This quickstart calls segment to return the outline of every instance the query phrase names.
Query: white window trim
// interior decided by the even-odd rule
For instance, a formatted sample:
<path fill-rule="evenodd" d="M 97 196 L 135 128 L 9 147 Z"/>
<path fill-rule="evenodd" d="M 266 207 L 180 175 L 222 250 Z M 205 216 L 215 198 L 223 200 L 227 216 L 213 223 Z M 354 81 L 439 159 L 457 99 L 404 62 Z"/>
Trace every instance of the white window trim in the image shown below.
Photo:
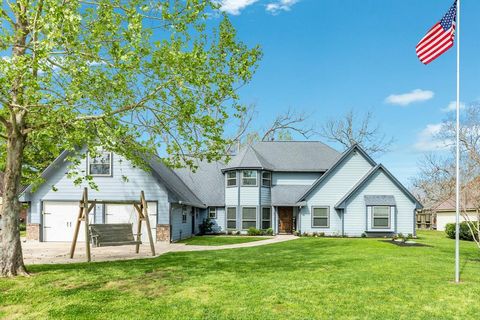
<path fill-rule="evenodd" d="M 92 174 L 90 171 L 90 158 L 91 160 L 90 152 L 87 153 L 87 173 L 89 176 L 100 177 L 112 177 L 113 175 L 113 152 L 102 150 L 97 151 L 100 153 L 107 153 L 109 154 L 110 164 L 109 162 L 110 167 L 109 174 Z"/>
<path fill-rule="evenodd" d="M 317 228 L 326 229 L 330 228 L 330 207 L 328 206 L 312 206 L 311 209 L 311 227 L 313 228 Z M 314 223 L 314 209 L 327 209 L 327 225 L 325 226 L 315 226 Z"/>
<path fill-rule="evenodd" d="M 272 173 L 268 171 L 265 171 L 261 173 L 261 183 L 262 187 L 269 187 L 269 189 L 272 185 Z M 267 173 L 271 176 L 268 178 L 264 178 L 263 174 Z M 264 184 L 264 180 L 267 180 L 269 182 L 268 185 L 266 185 Z"/>
<path fill-rule="evenodd" d="M 182 224 L 187 223 L 188 218 L 188 214 L 187 209 L 184 205 L 184 207 L 182 207 Z"/>
<path fill-rule="evenodd" d="M 263 222 L 265 221 L 269 221 L 270 225 L 269 229 L 270 228 L 272 228 L 272 208 L 268 206 L 264 206 L 262 207 L 261 208 L 261 229 L 263 229 Z M 264 219 L 263 216 L 263 209 L 266 209 L 264 208 L 268 208 L 270 212 L 270 215 L 268 220 Z"/>
<path fill-rule="evenodd" d="M 237 207 L 231 206 L 225 208 L 226 212 L 225 213 L 226 222 L 226 226 L 225 226 L 227 230 L 237 230 Z M 235 219 L 228 219 L 228 209 L 234 209 L 235 211 Z M 235 228 L 229 228 L 228 226 L 228 222 L 230 221 L 235 221 Z"/>
<path fill-rule="evenodd" d="M 217 219 L 217 208 L 215 207 L 209 207 L 208 216 L 209 219 Z M 214 215 L 214 217 L 211 217 L 211 213 L 213 209 Z"/>
<path fill-rule="evenodd" d="M 371 208 L 371 228 L 374 229 L 391 229 L 391 224 L 392 206 L 384 205 L 377 205 L 375 206 L 370 206 Z M 376 207 L 384 207 L 388 208 L 388 226 L 375 226 L 375 218 L 374 220 L 375 215 L 375 211 L 374 208 Z"/>
<path fill-rule="evenodd" d="M 238 179 L 237 172 L 235 171 L 227 171 L 225 177 L 226 175 L 226 186 L 227 188 L 236 187 L 238 186 Z M 229 173 L 233 172 L 235 174 L 235 178 L 229 178 L 228 175 Z M 233 185 L 229 185 L 228 182 L 230 180 L 235 180 L 235 184 Z"/>
<path fill-rule="evenodd" d="M 258 185 L 258 172 L 255 170 L 242 170 L 241 173 L 241 186 L 244 187 L 257 187 Z M 245 185 L 244 182 L 244 172 L 246 171 L 250 171 L 255 172 L 255 181 L 255 185 Z M 245 179 L 249 179 L 253 180 L 254 178 L 248 177 Z"/>
<path fill-rule="evenodd" d="M 256 206 L 242 206 L 241 209 L 241 229 L 244 230 L 248 230 L 248 228 L 246 229 L 243 228 L 243 223 L 244 221 L 249 222 L 255 221 L 255 228 L 257 228 L 258 215 L 258 211 Z M 244 220 L 243 215 L 243 209 L 245 209 L 246 208 L 251 209 L 255 209 L 255 220 L 250 219 Z"/>

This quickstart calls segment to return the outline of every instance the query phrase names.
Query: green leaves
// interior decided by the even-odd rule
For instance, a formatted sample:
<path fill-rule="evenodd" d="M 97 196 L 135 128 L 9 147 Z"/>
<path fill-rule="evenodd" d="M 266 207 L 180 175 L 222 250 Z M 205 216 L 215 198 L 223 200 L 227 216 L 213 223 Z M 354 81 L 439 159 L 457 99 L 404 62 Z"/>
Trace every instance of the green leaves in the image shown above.
<path fill-rule="evenodd" d="M 219 13 L 214 1 L 196 0 L 146 1 L 136 0 L 124 1 L 114 0 L 73 1 L 39 0 L 25 3 L 26 36 L 25 53 L 13 57 L 10 50 L 19 31 L 13 27 L 0 29 L 0 45 L 9 44 L 1 49 L 7 54 L 0 66 L 0 117 L 25 121 L 25 132 L 28 136 L 25 157 L 24 177 L 28 181 L 36 181 L 39 172 L 63 150 L 76 150 L 77 146 L 102 144 L 141 165 L 140 153 L 155 154 L 169 152 L 167 163 L 173 166 L 193 165 L 192 157 L 214 161 L 223 157 L 227 142 L 224 137 L 224 125 L 228 117 L 238 115 L 243 109 L 238 100 L 236 89 L 250 81 L 261 55 L 259 47 L 250 48 L 237 40 L 235 29 L 224 14 Z M 3 19 L 20 19 L 15 5 L 0 14 Z M 10 89 L 14 83 L 19 83 L 21 99 L 14 98 Z M 5 127 L 1 125 L 0 134 L 9 134 Z M 3 151 L 0 155 L 0 168 L 5 158 Z M 0 137 L 0 150 L 5 151 L 5 147 Z M 21 105 L 13 106 L 14 99 L 21 101 Z"/>

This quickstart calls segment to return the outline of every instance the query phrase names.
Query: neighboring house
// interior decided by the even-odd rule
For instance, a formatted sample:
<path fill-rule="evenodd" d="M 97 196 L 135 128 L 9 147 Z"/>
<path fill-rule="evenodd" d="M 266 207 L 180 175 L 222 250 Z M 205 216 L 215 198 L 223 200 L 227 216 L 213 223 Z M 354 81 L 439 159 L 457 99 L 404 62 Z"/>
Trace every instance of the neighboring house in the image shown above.
<path fill-rule="evenodd" d="M 117 203 L 97 205 L 89 220 L 96 223 L 135 222 L 133 206 L 117 202 L 138 200 L 142 189 L 148 202 L 152 230 L 157 236 L 157 241 L 174 241 L 191 236 L 199 232 L 199 226 L 208 216 L 214 223 L 214 232 L 240 231 L 245 233 L 248 228 L 268 229 L 272 227 L 274 233 L 322 233 L 340 236 L 380 236 L 396 233 L 415 234 L 415 210 L 422 206 L 409 191 L 383 166 L 372 159 L 357 145 L 341 154 L 321 142 L 259 142 L 242 150 L 226 164 L 198 162 L 198 169 L 194 172 L 188 169 L 170 170 L 158 159 L 148 161 L 151 170 L 145 171 L 132 165 L 121 156 L 103 151 L 100 157 L 83 159 L 78 170 L 92 175 L 100 190 L 89 190 L 89 198 Z M 63 153 L 44 172 L 45 183 L 36 190 L 28 186 L 21 199 L 30 202 L 29 223 L 40 241 L 71 241 L 79 203 L 84 185 L 76 186 L 67 176 L 68 166 L 67 153 Z"/>
<path fill-rule="evenodd" d="M 451 223 L 455 223 L 456 221 L 455 196 L 445 201 L 444 201 L 430 209 L 423 210 L 417 214 L 417 217 L 430 212 L 435 216 L 436 230 L 440 231 L 444 231 L 446 224 Z M 460 216 L 460 222 L 466 221 L 465 214 L 468 215 L 469 221 L 478 221 L 480 215 L 478 206 L 476 206 L 471 202 L 469 202 L 462 206 Z"/>

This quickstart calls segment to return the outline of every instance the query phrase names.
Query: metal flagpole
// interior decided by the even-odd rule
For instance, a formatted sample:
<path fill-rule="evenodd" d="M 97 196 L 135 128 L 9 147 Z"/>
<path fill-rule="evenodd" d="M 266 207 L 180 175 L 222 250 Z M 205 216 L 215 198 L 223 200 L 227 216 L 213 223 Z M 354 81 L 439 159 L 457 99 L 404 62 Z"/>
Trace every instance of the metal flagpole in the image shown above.
<path fill-rule="evenodd" d="M 460 196 L 460 141 L 459 137 L 460 133 L 460 4 L 461 0 L 457 0 L 456 18 L 457 22 L 456 23 L 457 41 L 456 45 L 457 51 L 457 84 L 456 89 L 457 93 L 456 98 L 456 224 L 455 231 L 456 229 L 455 246 L 455 282 L 459 284 L 460 278 L 459 248 L 459 226 Z"/>

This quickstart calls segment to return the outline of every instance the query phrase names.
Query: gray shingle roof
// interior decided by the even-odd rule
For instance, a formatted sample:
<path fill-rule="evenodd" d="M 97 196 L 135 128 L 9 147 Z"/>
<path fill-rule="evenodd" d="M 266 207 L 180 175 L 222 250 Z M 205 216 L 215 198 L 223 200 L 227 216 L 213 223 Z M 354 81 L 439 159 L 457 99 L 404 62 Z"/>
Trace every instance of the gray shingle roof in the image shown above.
<path fill-rule="evenodd" d="M 323 172 L 327 170 L 337 161 L 340 156 L 339 152 L 321 142 L 305 141 L 270 141 L 266 142 L 258 142 L 253 145 L 248 147 L 232 158 L 232 160 L 224 167 L 224 171 L 226 170 L 242 168 L 255 168 L 276 171 L 307 172 Z"/>
<path fill-rule="evenodd" d="M 176 169 L 175 171 L 178 175 L 200 199 L 202 202 L 208 206 L 225 206 L 225 186 L 224 177 L 221 170 L 223 166 L 223 164 L 216 162 L 209 163 L 205 161 L 199 161 L 195 164 L 199 166 L 195 172 L 193 172 L 187 168 Z"/>
<path fill-rule="evenodd" d="M 271 195 L 272 205 L 277 206 L 293 206 L 297 205 L 297 201 L 300 196 L 311 186 L 308 185 L 276 185 L 271 187 Z"/>
<path fill-rule="evenodd" d="M 159 179 L 165 183 L 166 188 L 170 190 L 177 197 L 174 199 L 180 203 L 200 207 L 205 207 L 205 205 L 177 174 L 171 169 L 164 164 L 160 158 L 156 157 L 150 159 L 146 158 L 145 159 L 151 168 L 155 177 Z"/>

